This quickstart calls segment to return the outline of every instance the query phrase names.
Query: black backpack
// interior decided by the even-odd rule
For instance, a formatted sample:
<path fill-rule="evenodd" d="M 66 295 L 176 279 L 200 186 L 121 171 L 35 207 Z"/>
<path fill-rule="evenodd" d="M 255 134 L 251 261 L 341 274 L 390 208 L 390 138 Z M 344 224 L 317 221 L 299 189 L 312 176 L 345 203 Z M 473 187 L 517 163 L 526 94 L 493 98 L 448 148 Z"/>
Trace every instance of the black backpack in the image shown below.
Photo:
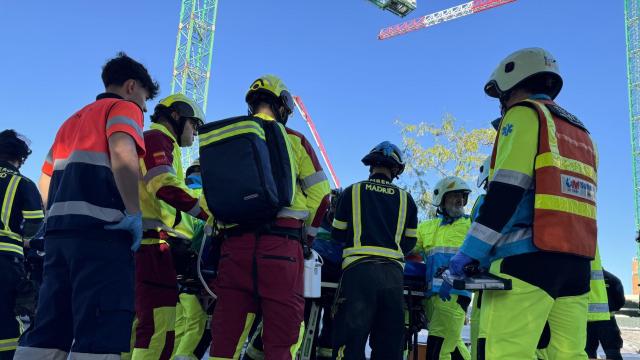
<path fill-rule="evenodd" d="M 250 116 L 242 116 L 222 120 L 206 124 L 199 129 L 200 161 L 204 195 L 210 210 L 216 219 L 225 223 L 242 224 L 259 224 L 273 220 L 280 209 L 292 204 L 296 183 L 296 167 L 285 127 L 280 123 Z"/>

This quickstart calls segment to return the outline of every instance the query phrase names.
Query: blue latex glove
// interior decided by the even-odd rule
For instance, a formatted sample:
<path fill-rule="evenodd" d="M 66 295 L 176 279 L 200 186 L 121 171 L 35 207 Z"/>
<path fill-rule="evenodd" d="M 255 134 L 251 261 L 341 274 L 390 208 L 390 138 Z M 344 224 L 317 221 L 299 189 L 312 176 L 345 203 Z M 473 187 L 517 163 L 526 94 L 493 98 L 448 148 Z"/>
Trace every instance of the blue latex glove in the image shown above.
<path fill-rule="evenodd" d="M 192 174 L 193 175 L 188 176 L 185 182 L 190 189 L 202 189 L 202 180 L 201 176 Z"/>
<path fill-rule="evenodd" d="M 444 301 L 448 301 L 451 300 L 450 293 L 452 289 L 452 285 L 445 281 L 444 280 L 442 284 L 440 287 L 438 296 Z"/>
<path fill-rule="evenodd" d="M 464 277 L 465 275 L 464 271 L 464 267 L 474 261 L 474 259 L 459 251 L 450 259 L 448 268 L 452 276 Z"/>
<path fill-rule="evenodd" d="M 132 236 L 132 240 L 131 250 L 135 252 L 139 249 L 141 243 L 142 237 L 142 216 L 141 212 L 132 215 L 128 214 L 125 210 L 125 216 L 118 223 L 110 225 L 106 225 L 104 228 L 107 230 L 124 230 L 129 232 Z"/>

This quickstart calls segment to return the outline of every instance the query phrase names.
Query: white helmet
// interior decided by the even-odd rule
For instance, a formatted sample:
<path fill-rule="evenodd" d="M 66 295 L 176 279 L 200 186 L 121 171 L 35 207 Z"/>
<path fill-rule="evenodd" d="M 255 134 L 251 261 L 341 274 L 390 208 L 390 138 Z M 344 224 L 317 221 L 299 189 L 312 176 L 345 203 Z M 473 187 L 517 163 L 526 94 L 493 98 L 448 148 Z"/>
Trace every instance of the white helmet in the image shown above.
<path fill-rule="evenodd" d="M 480 169 L 479 167 L 480 173 L 477 179 L 477 186 L 478 188 L 482 188 L 487 181 L 488 183 L 489 174 L 490 170 L 491 156 L 488 156 L 480 167 Z"/>
<path fill-rule="evenodd" d="M 526 48 L 517 51 L 508 56 L 499 64 L 490 77 L 484 88 L 485 93 L 490 96 L 495 98 L 499 98 L 521 82 L 535 75 L 544 74 L 548 74 L 550 79 L 549 84 L 548 95 L 552 98 L 556 97 L 560 91 L 563 83 L 556 60 L 549 52 L 541 48 Z"/>
<path fill-rule="evenodd" d="M 439 181 L 436 185 L 433 192 L 433 205 L 437 207 L 441 206 L 442 200 L 445 194 L 450 192 L 457 191 L 461 191 L 469 193 L 472 191 L 466 182 L 460 178 L 455 176 L 447 176 Z"/>

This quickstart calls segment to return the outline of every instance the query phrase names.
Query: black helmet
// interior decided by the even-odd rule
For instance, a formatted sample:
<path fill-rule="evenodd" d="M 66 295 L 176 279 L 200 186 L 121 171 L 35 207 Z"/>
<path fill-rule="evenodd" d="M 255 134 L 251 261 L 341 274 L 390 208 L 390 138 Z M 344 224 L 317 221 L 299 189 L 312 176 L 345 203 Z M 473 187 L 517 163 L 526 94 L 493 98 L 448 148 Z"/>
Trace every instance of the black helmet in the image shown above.
<path fill-rule="evenodd" d="M 29 146 L 29 141 L 24 137 L 12 129 L 8 129 L 0 132 L 0 160 L 10 161 L 12 162 L 16 161 L 23 164 L 31 153 Z"/>
<path fill-rule="evenodd" d="M 395 145 L 388 141 L 384 141 L 374 147 L 362 160 L 363 164 L 367 166 L 380 166 L 390 168 L 399 168 L 398 173 L 394 176 L 398 176 L 403 173 L 405 166 L 402 151 Z"/>

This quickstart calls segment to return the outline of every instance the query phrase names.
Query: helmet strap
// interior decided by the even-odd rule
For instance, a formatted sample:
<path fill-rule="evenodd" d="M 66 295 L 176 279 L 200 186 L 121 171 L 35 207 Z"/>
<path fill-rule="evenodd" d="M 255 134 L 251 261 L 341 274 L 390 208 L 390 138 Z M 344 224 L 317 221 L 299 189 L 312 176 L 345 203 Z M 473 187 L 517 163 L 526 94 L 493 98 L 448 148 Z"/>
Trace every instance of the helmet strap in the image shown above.
<path fill-rule="evenodd" d="M 178 114 L 179 118 L 176 120 L 173 116 L 173 112 L 177 112 L 173 108 L 169 107 L 163 110 L 163 116 L 169 123 L 172 127 L 175 133 L 176 141 L 179 146 L 182 146 L 182 135 L 184 131 L 186 124 L 187 118 L 183 117 Z"/>

